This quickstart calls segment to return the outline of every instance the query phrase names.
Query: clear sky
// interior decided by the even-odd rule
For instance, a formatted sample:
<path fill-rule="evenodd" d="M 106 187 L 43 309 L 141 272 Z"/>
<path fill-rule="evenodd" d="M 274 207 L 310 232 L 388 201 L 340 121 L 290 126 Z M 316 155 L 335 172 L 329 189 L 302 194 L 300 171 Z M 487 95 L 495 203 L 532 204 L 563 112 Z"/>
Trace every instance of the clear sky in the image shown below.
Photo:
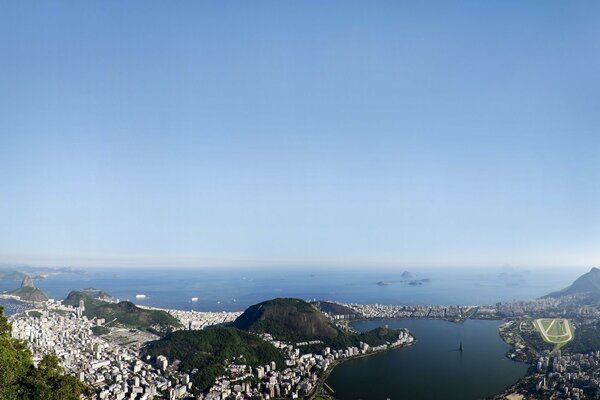
<path fill-rule="evenodd" d="M 600 2 L 575 1 L 315 1 L 214 1 L 192 2 L 119 1 L 3 2 L 0 17 L 0 262 L 57 265 L 137 265 L 141 266 L 272 265 L 503 266 L 600 265 Z"/>

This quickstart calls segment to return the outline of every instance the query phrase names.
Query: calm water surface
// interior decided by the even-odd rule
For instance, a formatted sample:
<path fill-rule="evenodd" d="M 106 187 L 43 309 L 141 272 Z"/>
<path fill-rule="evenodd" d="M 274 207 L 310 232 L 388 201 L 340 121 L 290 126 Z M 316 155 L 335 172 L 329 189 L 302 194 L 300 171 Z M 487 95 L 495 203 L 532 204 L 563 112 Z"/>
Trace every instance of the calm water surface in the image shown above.
<path fill-rule="evenodd" d="M 55 299 L 64 299 L 71 290 L 93 287 L 107 291 L 120 300 L 131 300 L 136 303 L 159 307 L 216 311 L 223 310 L 240 311 L 255 303 L 276 297 L 294 297 L 306 299 L 334 300 L 354 303 L 409 304 L 491 304 L 501 301 L 532 299 L 565 287 L 586 270 L 582 269 L 566 269 L 549 271 L 499 268 L 495 269 L 409 269 L 416 279 L 430 279 L 421 285 L 410 285 L 401 275 L 403 270 L 364 268 L 344 269 L 310 267 L 293 269 L 283 268 L 271 268 L 162 270 L 150 269 L 119 269 L 89 270 L 82 274 L 64 274 L 43 280 L 36 280 L 35 284 Z M 0 280 L 0 290 L 9 290 L 18 287 L 21 282 Z M 144 300 L 135 299 L 136 294 L 144 294 L 148 297 Z M 200 301 L 192 303 L 191 297 L 198 297 Z M 376 285 L 379 281 L 387 282 L 384 286 Z"/>
<path fill-rule="evenodd" d="M 417 337 L 418 342 L 411 347 L 396 349 L 368 357 L 347 361 L 336 367 L 326 381 L 334 390 L 338 399 L 342 400 L 363 399 L 367 400 L 390 399 L 433 400 L 431 399 L 460 400 L 481 399 L 498 392 L 515 382 L 526 373 L 528 365 L 507 359 L 504 355 L 510 347 L 500 339 L 498 332 L 499 321 L 469 320 L 462 324 L 433 320 L 383 320 L 362 322 L 352 325 L 359 330 L 368 330 L 386 324 L 392 327 L 406 327 Z M 464 352 L 457 351 L 462 340 Z"/>

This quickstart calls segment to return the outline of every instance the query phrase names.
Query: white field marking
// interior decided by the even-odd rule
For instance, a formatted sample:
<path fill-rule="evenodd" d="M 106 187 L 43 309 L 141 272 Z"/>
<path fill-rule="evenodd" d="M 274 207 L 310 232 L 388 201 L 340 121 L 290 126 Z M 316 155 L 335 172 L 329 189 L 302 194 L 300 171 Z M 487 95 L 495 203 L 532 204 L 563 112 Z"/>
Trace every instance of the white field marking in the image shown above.
<path fill-rule="evenodd" d="M 538 328 L 544 340 L 551 343 L 556 344 L 562 344 L 566 343 L 571 340 L 572 340 L 573 336 L 570 324 L 568 320 L 564 319 L 553 319 L 549 326 L 545 329 L 542 323 L 542 318 L 534 321 Z M 554 324 L 559 320 L 563 322 L 563 326 L 565 326 L 565 333 L 560 335 L 549 335 L 548 333 Z"/>

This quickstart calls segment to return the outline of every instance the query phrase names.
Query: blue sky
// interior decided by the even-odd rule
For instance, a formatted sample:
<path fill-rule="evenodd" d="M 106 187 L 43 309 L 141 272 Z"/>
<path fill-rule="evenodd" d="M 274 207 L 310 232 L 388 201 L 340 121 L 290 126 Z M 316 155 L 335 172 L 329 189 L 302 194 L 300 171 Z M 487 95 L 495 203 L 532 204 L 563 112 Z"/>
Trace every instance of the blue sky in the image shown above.
<path fill-rule="evenodd" d="M 346 1 L 176 2 L 42 2 L 16 1 L 4 4 L 0 22 L 0 262 L 57 265 L 143 266 L 314 265 L 451 266 L 587 266 L 600 264 L 600 24 L 600 3 L 549 1 L 364 2 Z"/>

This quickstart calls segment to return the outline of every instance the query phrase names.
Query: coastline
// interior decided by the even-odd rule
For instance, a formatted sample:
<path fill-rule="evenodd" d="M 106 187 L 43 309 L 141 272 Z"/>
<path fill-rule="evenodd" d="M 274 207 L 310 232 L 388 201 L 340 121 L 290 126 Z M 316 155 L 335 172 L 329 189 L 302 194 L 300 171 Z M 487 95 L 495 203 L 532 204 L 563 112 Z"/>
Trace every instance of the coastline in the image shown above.
<path fill-rule="evenodd" d="M 410 344 L 403 344 L 391 345 L 385 349 L 378 350 L 346 358 L 335 360 L 327 370 L 319 378 L 312 394 L 306 397 L 311 400 L 323 399 L 324 400 L 337 400 L 334 390 L 326 384 L 326 380 L 334 369 L 345 362 L 364 358 L 394 350 L 415 345 L 419 340 L 411 333 L 413 340 Z M 323 387 L 327 385 L 327 389 Z"/>

